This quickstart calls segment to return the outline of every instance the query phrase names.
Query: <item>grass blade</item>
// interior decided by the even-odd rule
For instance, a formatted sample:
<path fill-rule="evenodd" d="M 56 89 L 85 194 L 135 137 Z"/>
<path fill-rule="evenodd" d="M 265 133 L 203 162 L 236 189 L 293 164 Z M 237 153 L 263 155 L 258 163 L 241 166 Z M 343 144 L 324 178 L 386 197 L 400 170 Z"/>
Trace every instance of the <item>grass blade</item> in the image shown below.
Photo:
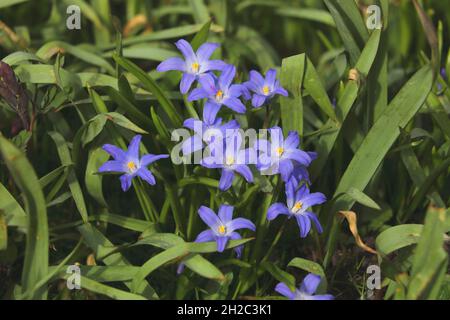
<path fill-rule="evenodd" d="M 49 241 L 46 206 L 43 193 L 36 174 L 33 168 L 23 153 L 16 148 L 11 142 L 0 134 L 0 152 L 10 172 L 12 177 L 23 193 L 25 198 L 25 209 L 28 219 L 28 229 L 23 270 L 22 275 L 22 290 L 25 292 L 33 289 L 40 280 L 48 274 L 48 251 Z M 45 299 L 47 295 L 46 287 L 33 292 L 32 299 Z"/>

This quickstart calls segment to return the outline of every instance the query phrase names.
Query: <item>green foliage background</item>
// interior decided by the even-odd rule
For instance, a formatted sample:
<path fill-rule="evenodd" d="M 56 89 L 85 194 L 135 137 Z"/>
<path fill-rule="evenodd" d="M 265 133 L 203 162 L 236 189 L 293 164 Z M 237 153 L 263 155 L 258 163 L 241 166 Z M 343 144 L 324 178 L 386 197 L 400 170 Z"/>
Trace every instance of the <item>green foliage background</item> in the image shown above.
<path fill-rule="evenodd" d="M 198 299 L 275 298 L 274 285 L 281 280 L 292 287 L 309 271 L 324 276 L 320 289 L 344 299 L 449 299 L 448 248 L 450 180 L 450 93 L 448 89 L 450 19 L 450 5 L 447 1 L 257 0 L 167 0 L 153 1 L 75 0 L 51 1 L 1 0 L 0 5 L 0 58 L 11 66 L 28 93 L 29 102 L 24 111 L 0 101 L 0 297 L 6 299 Z M 302 137 L 302 148 L 320 153 L 311 170 L 314 191 L 324 192 L 330 201 L 316 210 L 326 232 L 299 239 L 295 224 L 265 221 L 266 208 L 284 195 L 276 178 L 259 177 L 254 185 L 236 184 L 231 191 L 219 195 L 217 173 L 192 166 L 174 166 L 168 159 L 153 167 L 159 184 L 152 188 L 137 180 L 129 193 L 121 193 L 116 177 L 95 174 L 107 156 L 100 148 L 106 141 L 124 147 L 135 133 L 144 133 L 144 152 L 169 153 L 174 144 L 169 133 L 187 118 L 198 115 L 201 105 L 189 103 L 178 92 L 179 73 L 158 74 L 154 69 L 160 61 L 178 54 L 172 43 L 182 37 L 197 46 L 207 40 L 223 44 L 216 56 L 236 65 L 239 79 L 244 80 L 249 69 L 279 68 L 282 85 L 292 93 L 271 106 L 269 125 L 280 124 L 285 132 L 296 129 Z M 230 250 L 218 256 L 213 243 L 196 244 L 191 242 L 204 227 L 196 213 L 200 204 L 216 208 L 226 202 L 236 206 L 236 212 L 257 224 L 257 233 L 230 243 L 229 248 L 246 242 L 243 258 L 236 260 Z M 68 291 L 65 284 L 67 266 L 76 263 L 81 264 L 83 290 Z M 368 296 L 366 268 L 374 263 L 381 266 L 383 288 Z M 382 9 L 383 30 L 366 29 L 367 5 L 376 4 Z M 246 115 L 236 117 L 243 127 L 261 128 L 265 120 L 265 111 L 249 110 Z M 81 30 L 66 29 L 67 5 L 79 5 L 82 13 Z M 188 270 L 177 277 L 176 266 L 183 259 Z M 350 210 L 356 213 L 357 221 L 344 219 Z M 349 223 L 365 243 L 350 232 Z"/>

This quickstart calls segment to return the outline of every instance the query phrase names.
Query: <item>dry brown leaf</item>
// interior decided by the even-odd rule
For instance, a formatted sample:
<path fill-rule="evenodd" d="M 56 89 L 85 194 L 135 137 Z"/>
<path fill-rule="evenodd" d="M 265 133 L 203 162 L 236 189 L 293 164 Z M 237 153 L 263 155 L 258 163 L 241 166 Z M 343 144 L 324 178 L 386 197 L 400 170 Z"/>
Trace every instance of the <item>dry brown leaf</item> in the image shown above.
<path fill-rule="evenodd" d="M 339 214 L 343 216 L 347 221 L 349 225 L 350 230 L 354 237 L 357 245 L 364 250 L 368 252 L 373 254 L 377 254 L 376 250 L 373 249 L 368 246 L 364 243 L 359 235 L 357 227 L 357 218 L 355 212 L 351 211 L 340 211 Z"/>
<path fill-rule="evenodd" d="M 151 27 L 149 23 L 148 22 L 147 17 L 143 14 L 139 14 L 134 17 L 128 21 L 123 30 L 123 36 L 126 37 L 130 35 L 133 31 L 133 30 L 142 25 L 146 26 L 146 29 L 145 27 L 146 32 L 151 31 Z"/>
<path fill-rule="evenodd" d="M 95 259 L 94 254 L 90 254 L 87 258 L 86 263 L 86 265 L 91 266 L 96 266 L 96 262 Z"/>

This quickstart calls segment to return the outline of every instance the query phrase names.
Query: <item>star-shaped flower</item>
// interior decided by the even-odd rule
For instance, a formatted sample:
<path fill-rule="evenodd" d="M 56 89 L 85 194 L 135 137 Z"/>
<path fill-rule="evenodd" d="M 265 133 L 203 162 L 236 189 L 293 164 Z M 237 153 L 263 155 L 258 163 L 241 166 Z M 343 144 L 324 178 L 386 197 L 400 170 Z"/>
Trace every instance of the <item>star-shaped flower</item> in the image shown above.
<path fill-rule="evenodd" d="M 311 228 L 311 219 L 315 224 L 316 228 L 319 233 L 323 231 L 320 223 L 317 217 L 313 212 L 309 211 L 309 208 L 315 205 L 321 204 L 326 201 L 326 197 L 321 193 L 310 193 L 310 192 L 306 185 L 302 185 L 297 191 L 294 183 L 290 182 L 285 185 L 286 189 L 286 205 L 282 203 L 275 203 L 270 206 L 267 213 L 267 220 L 273 220 L 280 214 L 286 215 L 290 218 L 295 216 L 300 230 L 300 237 L 304 238 L 307 236 Z"/>
<path fill-rule="evenodd" d="M 321 281 L 321 277 L 317 275 L 309 273 L 304 279 L 300 287 L 293 292 L 285 283 L 278 283 L 274 290 L 291 300 L 333 300 L 334 296 L 329 294 L 319 295 L 314 295 Z"/>
<path fill-rule="evenodd" d="M 265 78 L 258 72 L 254 70 L 250 71 L 250 80 L 245 83 L 245 85 L 249 90 L 253 92 L 252 103 L 253 107 L 258 108 L 265 104 L 272 98 L 276 95 L 288 96 L 288 92 L 280 85 L 279 80 L 276 79 L 276 69 L 269 69 L 266 74 Z"/>
<path fill-rule="evenodd" d="M 122 190 L 127 191 L 131 186 L 132 179 L 137 176 L 139 177 L 151 185 L 157 184 L 151 171 L 147 169 L 147 166 L 157 160 L 170 157 L 166 154 L 157 155 L 149 154 L 139 157 L 139 149 L 142 136 L 137 134 L 131 141 L 127 151 L 122 150 L 116 146 L 109 144 L 104 144 L 103 149 L 111 155 L 114 159 L 106 162 L 97 170 L 101 173 L 108 172 L 113 172 L 124 173 L 120 178 Z"/>
<path fill-rule="evenodd" d="M 236 230 L 243 229 L 249 229 L 255 232 L 256 228 L 255 226 L 249 219 L 241 218 L 232 219 L 234 207 L 229 205 L 220 205 L 217 216 L 214 211 L 205 206 L 201 206 L 198 211 L 201 219 L 211 228 L 200 233 L 194 242 L 205 242 L 216 241 L 217 245 L 217 252 L 223 252 L 229 240 L 236 240 L 241 239 L 240 234 L 236 232 Z M 235 248 L 238 257 L 240 257 L 242 249 L 242 245 Z"/>
<path fill-rule="evenodd" d="M 220 60 L 208 60 L 214 51 L 218 48 L 219 44 L 211 43 L 205 43 L 199 47 L 195 53 L 190 45 L 185 39 L 181 39 L 174 43 L 184 56 L 185 60 L 179 57 L 172 57 L 160 63 L 157 67 L 157 71 L 162 72 L 171 70 L 175 70 L 183 72 L 182 79 L 180 83 L 180 90 L 182 94 L 186 94 L 189 90 L 193 82 L 208 72 L 215 70 L 222 70 L 226 65 L 226 63 Z"/>

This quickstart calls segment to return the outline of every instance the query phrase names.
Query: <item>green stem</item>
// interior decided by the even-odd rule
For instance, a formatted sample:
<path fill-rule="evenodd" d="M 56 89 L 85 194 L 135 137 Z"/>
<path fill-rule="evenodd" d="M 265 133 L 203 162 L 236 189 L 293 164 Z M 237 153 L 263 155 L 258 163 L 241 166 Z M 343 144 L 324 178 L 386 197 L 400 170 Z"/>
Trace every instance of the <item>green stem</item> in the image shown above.
<path fill-rule="evenodd" d="M 280 228 L 273 241 L 265 256 L 261 259 L 261 263 L 267 260 L 270 256 L 273 250 L 279 241 L 284 230 L 286 225 L 286 220 L 285 220 Z"/>

